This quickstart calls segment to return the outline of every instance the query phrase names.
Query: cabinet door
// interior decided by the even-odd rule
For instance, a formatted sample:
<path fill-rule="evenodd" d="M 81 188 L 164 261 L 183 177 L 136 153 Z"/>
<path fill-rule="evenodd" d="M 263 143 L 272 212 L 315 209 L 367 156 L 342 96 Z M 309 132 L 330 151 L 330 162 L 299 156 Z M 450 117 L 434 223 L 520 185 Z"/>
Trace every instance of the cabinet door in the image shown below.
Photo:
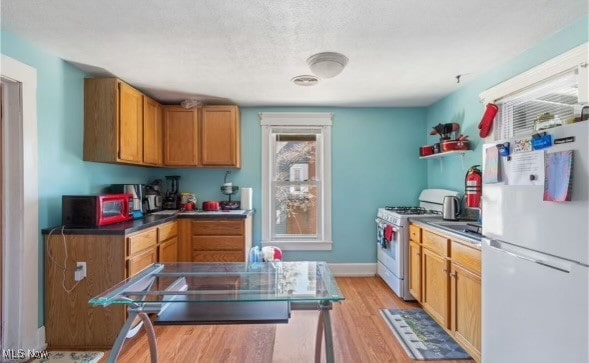
<path fill-rule="evenodd" d="M 119 160 L 142 163 L 143 137 L 143 97 L 141 93 L 124 83 L 119 82 Z"/>
<path fill-rule="evenodd" d="M 421 302 L 421 253 L 421 246 L 417 243 L 410 241 L 409 248 L 409 291 L 418 302 Z"/>
<path fill-rule="evenodd" d="M 162 165 L 163 161 L 163 152 L 162 148 L 163 138 L 162 109 L 160 104 L 153 100 L 145 96 L 144 95 L 143 110 L 143 162 L 152 165 Z"/>
<path fill-rule="evenodd" d="M 481 361 L 481 322 L 482 318 L 481 299 L 481 280 L 479 276 L 470 272 L 456 264 L 452 264 L 451 275 L 451 328 L 454 333 L 455 338 L 477 361 Z"/>
<path fill-rule="evenodd" d="M 449 329 L 449 280 L 448 261 L 428 249 L 422 248 L 422 272 L 423 276 L 422 303 L 424 309 L 428 311 L 432 317 L 439 322 L 443 326 Z"/>
<path fill-rule="evenodd" d="M 166 107 L 164 110 L 164 165 L 171 166 L 198 166 L 198 109 L 193 109 L 189 110 L 179 107 Z"/>
<path fill-rule="evenodd" d="M 178 237 L 174 237 L 163 243 L 158 246 L 158 260 L 160 263 L 177 262 L 178 260 Z"/>
<path fill-rule="evenodd" d="M 201 126 L 201 150 L 202 166 L 219 166 L 240 167 L 240 136 L 239 113 L 237 106 L 204 106 L 203 110 Z"/>

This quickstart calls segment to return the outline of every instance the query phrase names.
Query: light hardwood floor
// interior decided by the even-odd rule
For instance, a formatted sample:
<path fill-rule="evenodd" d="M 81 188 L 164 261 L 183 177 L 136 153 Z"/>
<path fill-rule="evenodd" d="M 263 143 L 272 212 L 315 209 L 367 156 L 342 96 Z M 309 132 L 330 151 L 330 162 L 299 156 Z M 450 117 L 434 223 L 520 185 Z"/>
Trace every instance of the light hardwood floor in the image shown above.
<path fill-rule="evenodd" d="M 289 324 L 269 325 L 184 326 L 155 328 L 158 339 L 158 355 L 161 362 L 312 362 L 317 312 L 295 311 Z M 386 308 L 416 308 L 417 304 L 404 302 L 395 295 L 379 277 L 359 278 L 337 278 L 336 279 L 347 300 L 339 304 L 335 304 L 331 314 L 332 318 L 336 362 L 411 362 L 380 314 L 380 310 Z M 119 361 L 124 363 L 149 362 L 149 351 L 146 337 L 143 331 L 140 335 L 126 342 Z M 471 363 L 475 361 L 436 361 L 440 363 Z M 102 362 L 106 362 L 107 352 Z"/>

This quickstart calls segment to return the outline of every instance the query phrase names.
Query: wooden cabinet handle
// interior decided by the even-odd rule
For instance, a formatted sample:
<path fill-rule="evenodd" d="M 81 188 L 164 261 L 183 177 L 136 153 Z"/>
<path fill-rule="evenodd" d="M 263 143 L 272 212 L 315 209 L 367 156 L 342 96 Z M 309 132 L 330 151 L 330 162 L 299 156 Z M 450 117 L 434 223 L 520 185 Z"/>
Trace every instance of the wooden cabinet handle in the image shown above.
<path fill-rule="evenodd" d="M 453 273 L 452 273 L 449 275 L 453 278 L 456 278 L 457 276 L 455 272 Z"/>

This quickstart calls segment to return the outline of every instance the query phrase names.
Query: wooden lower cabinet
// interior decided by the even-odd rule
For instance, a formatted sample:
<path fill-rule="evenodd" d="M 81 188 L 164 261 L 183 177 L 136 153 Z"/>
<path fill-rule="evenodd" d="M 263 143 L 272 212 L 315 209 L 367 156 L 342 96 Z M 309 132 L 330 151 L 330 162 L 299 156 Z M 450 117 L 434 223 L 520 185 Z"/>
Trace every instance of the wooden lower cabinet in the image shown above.
<path fill-rule="evenodd" d="M 174 236 L 173 238 L 162 243 L 158 247 L 158 261 L 163 263 L 172 262 L 178 262 L 178 238 Z"/>
<path fill-rule="evenodd" d="M 420 244 L 411 240 L 409 244 L 409 270 L 410 268 L 409 277 L 409 291 L 418 302 L 422 301 L 421 291 L 422 287 L 421 280 L 422 279 L 421 272 L 421 262 L 422 248 Z"/>
<path fill-rule="evenodd" d="M 449 237 L 411 224 L 410 229 L 409 258 L 409 278 L 410 292 L 422 306 L 477 362 L 481 361 L 482 304 L 481 295 L 481 253 L 480 248 L 468 242 L 455 240 Z"/>
<path fill-rule="evenodd" d="M 252 245 L 252 216 L 242 219 L 230 219 L 226 218 L 204 219 L 200 220 L 188 219 L 180 220 L 180 260 L 191 262 L 246 262 L 249 251 Z"/>
<path fill-rule="evenodd" d="M 61 235 L 53 233 L 50 238 L 46 235 L 47 250 L 45 262 L 45 319 L 46 339 L 49 348 L 60 350 L 107 349 L 111 348 L 126 318 L 126 308 L 119 305 L 106 308 L 100 307 L 91 307 L 87 302 L 93 297 L 156 262 L 172 262 L 177 260 L 178 252 L 178 230 L 176 220 L 128 235 L 64 235 L 68 256 L 66 266 L 70 271 L 66 271 L 65 280 L 62 270 L 53 260 L 62 265 L 65 257 L 64 246 Z M 87 277 L 79 282 L 74 289 L 74 270 L 76 261 L 85 261 L 87 265 Z M 72 292 L 65 292 L 63 285 Z"/>
<path fill-rule="evenodd" d="M 149 266 L 157 262 L 157 251 L 151 247 L 150 249 L 138 254 L 133 256 L 128 259 L 128 277 L 130 277 Z"/>
<path fill-rule="evenodd" d="M 473 357 L 476 361 L 481 361 L 481 320 L 482 315 L 481 292 L 481 277 L 455 264 L 452 264 L 451 273 L 451 329 L 454 333 L 454 337 Z"/>
<path fill-rule="evenodd" d="M 449 321 L 449 273 L 448 260 L 425 248 L 423 248 L 422 257 L 423 294 L 421 302 L 425 310 L 444 328 L 450 328 Z"/>
<path fill-rule="evenodd" d="M 65 235 L 69 262 L 65 265 L 68 270 L 64 280 L 62 269 L 48 258 L 49 254 L 61 265 L 66 257 L 61 235 L 52 234 L 50 238 L 46 238 L 47 250 L 45 261 L 45 327 L 47 344 L 50 349 L 110 349 L 125 319 L 125 312 L 122 307 L 94 308 L 88 305 L 88 300 L 126 278 L 125 249 L 124 237 L 103 235 Z M 64 290 L 63 285 L 70 290 L 74 285 L 74 269 L 76 261 L 85 261 L 87 265 L 87 276 L 69 293 Z"/>

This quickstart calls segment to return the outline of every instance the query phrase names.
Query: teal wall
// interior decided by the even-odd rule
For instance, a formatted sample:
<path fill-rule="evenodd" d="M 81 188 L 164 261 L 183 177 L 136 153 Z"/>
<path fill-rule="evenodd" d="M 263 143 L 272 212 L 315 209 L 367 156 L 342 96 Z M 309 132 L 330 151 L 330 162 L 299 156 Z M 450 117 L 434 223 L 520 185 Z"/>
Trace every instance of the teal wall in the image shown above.
<path fill-rule="evenodd" d="M 254 192 L 254 208 L 259 212 L 261 208 L 261 130 L 258 112 L 330 112 L 334 114 L 332 132 L 332 230 L 334 245 L 333 250 L 328 252 L 285 252 L 285 260 L 318 259 L 330 262 L 349 263 L 374 263 L 376 258 L 375 227 L 374 218 L 378 207 L 393 204 L 415 204 L 419 193 L 426 183 L 426 164 L 417 158 L 418 149 L 422 144 L 425 125 L 425 109 L 409 108 L 393 108 L 366 109 L 352 108 L 241 108 L 242 144 L 242 169 L 232 171 L 229 180 L 240 187 L 252 187 Z M 165 170 L 162 175 L 180 175 L 180 190 L 196 193 L 198 200 L 226 200 L 219 190 L 226 170 L 192 169 Z M 259 213 L 254 216 L 254 243 L 261 241 L 261 219 Z"/>
<path fill-rule="evenodd" d="M 586 17 L 545 40 L 509 62 L 466 84 L 459 90 L 428 108 L 397 109 L 377 108 L 242 108 L 242 169 L 232 171 L 231 180 L 235 185 L 254 187 L 254 207 L 260 211 L 261 159 L 261 130 L 259 124 L 258 112 L 334 112 L 332 140 L 333 172 L 333 230 L 334 250 L 327 252 L 289 252 L 286 259 L 321 259 L 329 262 L 352 263 L 373 263 L 376 255 L 374 216 L 377 208 L 389 204 L 416 204 L 419 191 L 425 187 L 442 187 L 462 191 L 465 170 L 459 157 L 444 158 L 442 170 L 439 159 L 424 161 L 417 158 L 418 147 L 427 143 L 434 143 L 436 139 L 425 134 L 438 122 L 460 122 L 464 133 L 470 135 L 476 149 L 464 158 L 465 167 L 481 162 L 481 145 L 477 127 L 484 109 L 478 98 L 480 92 L 586 41 L 589 37 L 589 18 Z M 38 77 L 39 191 L 39 228 L 60 224 L 60 199 L 62 194 L 84 193 L 98 193 L 108 184 L 142 182 L 167 175 L 181 175 L 180 186 L 182 191 L 195 192 L 200 200 L 218 200 L 225 197 L 218 191 L 225 171 L 205 169 L 155 169 L 82 162 L 83 114 L 83 81 L 85 74 L 61 59 L 6 31 L 0 31 L 1 53 L 36 68 Z M 259 243 L 261 236 L 261 221 L 258 213 L 254 219 L 254 242 Z M 43 265 L 40 270 L 40 295 L 43 299 Z M 44 323 L 42 299 L 39 314 L 40 325 Z"/>
<path fill-rule="evenodd" d="M 83 131 L 83 82 L 85 74 L 61 59 L 6 31 L 0 31 L 1 53 L 37 69 L 37 106 L 39 185 L 39 227 L 43 228 L 61 224 L 61 194 L 80 194 L 99 193 L 105 185 L 112 183 L 138 182 L 153 177 L 158 172 L 154 169 L 122 166 L 85 162 L 82 159 Z M 39 270 L 40 292 L 39 297 L 43 299 L 43 257 L 43 241 L 39 233 L 41 266 Z M 39 320 L 41 326 L 44 320 L 43 305 L 41 300 L 39 314 Z"/>
<path fill-rule="evenodd" d="M 479 98 L 480 93 L 502 82 L 573 48 L 589 40 L 589 15 L 565 28 L 561 31 L 548 37 L 533 47 L 527 50 L 511 60 L 495 68 L 491 71 L 465 84 L 462 88 L 431 106 L 427 110 L 427 127 L 428 135 L 431 128 L 439 123 L 454 122 L 461 123 L 462 134 L 469 135 L 474 152 L 465 155 L 463 165 L 460 156 L 451 156 L 440 159 L 427 160 L 427 187 L 432 188 L 443 188 L 452 189 L 464 193 L 464 179 L 466 171 L 471 165 L 482 164 L 482 142 L 477 128 L 485 109 Z M 439 140 L 433 136 L 428 136 L 426 143 L 431 145 Z"/>

